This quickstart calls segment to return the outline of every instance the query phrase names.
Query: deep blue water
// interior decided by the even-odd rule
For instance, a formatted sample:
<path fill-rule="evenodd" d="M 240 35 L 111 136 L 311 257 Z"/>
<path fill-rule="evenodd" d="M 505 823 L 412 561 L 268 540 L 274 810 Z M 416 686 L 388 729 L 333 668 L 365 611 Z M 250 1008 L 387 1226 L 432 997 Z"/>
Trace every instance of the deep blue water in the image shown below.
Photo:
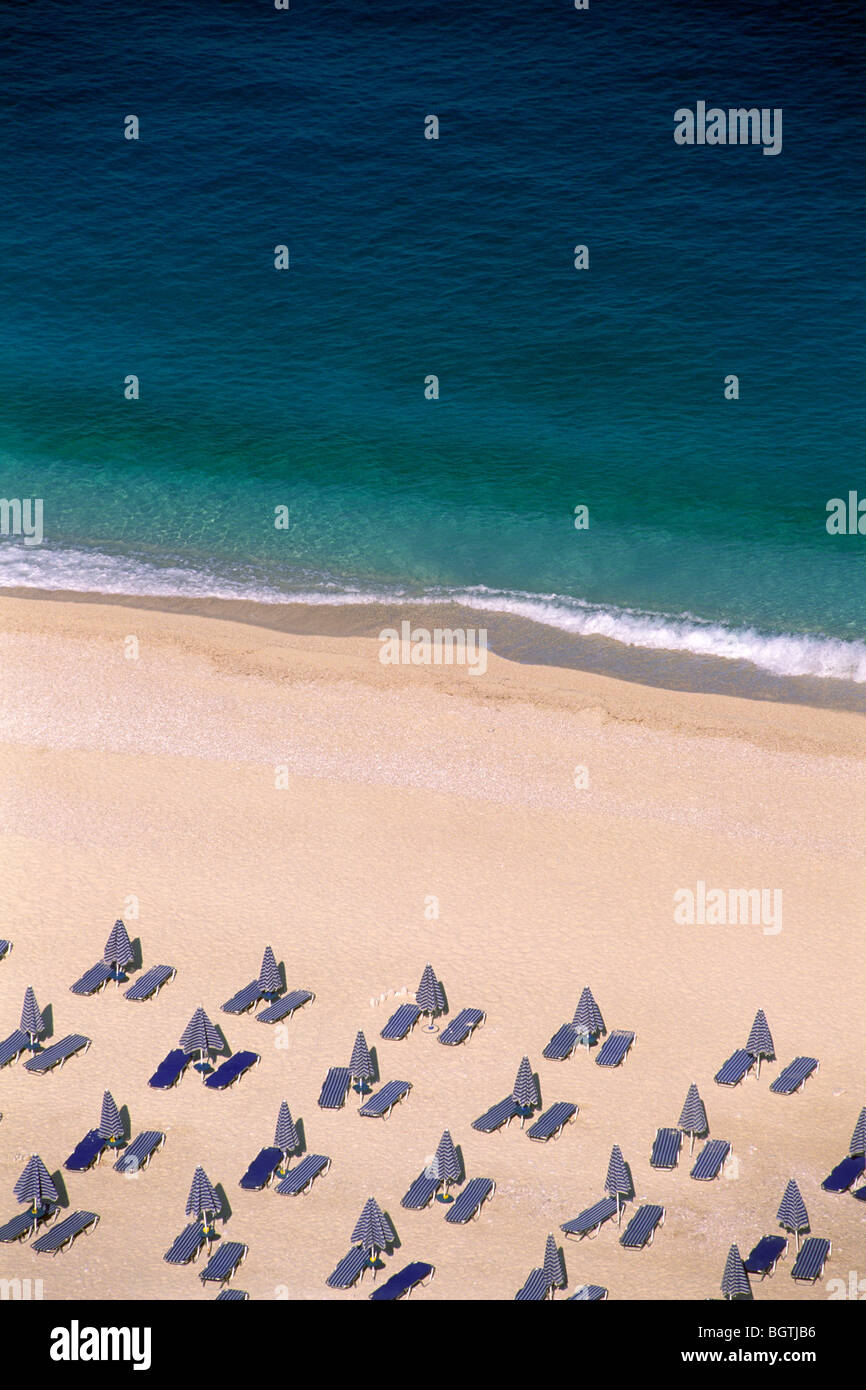
<path fill-rule="evenodd" d="M 45 542 L 38 547 L 0 536 L 0 584 L 139 592 L 323 596 L 451 593 L 576 631 L 602 632 L 634 643 L 750 657 L 769 671 L 866 677 L 866 536 L 826 533 L 826 501 L 866 485 L 863 457 L 863 157 L 859 114 L 864 52 L 857 5 L 659 3 L 537 0 L 530 4 L 294 0 L 288 13 L 263 0 L 151 0 L 140 7 L 100 1 L 15 7 L 1 14 L 0 496 L 43 498 Z M 673 143 L 674 110 L 697 104 L 783 109 L 783 149 L 773 157 L 754 147 L 683 148 Z M 573 269 L 574 245 L 589 245 L 590 270 Z M 289 245 L 291 269 L 274 270 L 274 246 Z M 723 399 L 726 374 L 739 375 L 740 400 Z M 123 139 L 124 116 L 140 118 L 140 140 Z M 439 115 L 440 140 L 424 139 L 424 116 Z M 124 378 L 139 375 L 140 400 L 124 400 Z M 589 530 L 574 530 L 574 507 L 589 505 Z M 290 507 L 289 530 L 273 527 L 277 505 Z M 440 399 L 424 399 L 427 375 L 439 376 Z"/>

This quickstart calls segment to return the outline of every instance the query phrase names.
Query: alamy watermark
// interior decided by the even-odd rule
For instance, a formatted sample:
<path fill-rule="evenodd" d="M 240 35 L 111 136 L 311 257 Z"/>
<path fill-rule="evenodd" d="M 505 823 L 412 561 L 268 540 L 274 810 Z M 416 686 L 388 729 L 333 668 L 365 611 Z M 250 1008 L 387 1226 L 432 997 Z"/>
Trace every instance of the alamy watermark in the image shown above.
<path fill-rule="evenodd" d="M 707 108 L 706 101 L 698 101 L 694 111 L 690 108 L 678 108 L 674 114 L 674 141 L 679 145 L 763 145 L 763 155 L 775 156 L 782 151 L 782 122 L 783 112 L 781 108 Z"/>
<path fill-rule="evenodd" d="M 485 674 L 487 667 L 487 629 L 439 629 L 413 628 L 409 620 L 402 620 L 399 634 L 396 628 L 383 629 L 379 635 L 380 648 L 379 659 L 382 664 L 407 665 L 466 666 L 470 675 Z"/>
<path fill-rule="evenodd" d="M 0 498 L 0 536 L 23 536 L 25 546 L 33 546 L 41 544 L 43 539 L 43 499 L 39 498 L 10 499 Z"/>
<path fill-rule="evenodd" d="M 752 888 L 708 889 L 704 881 L 698 880 L 695 890 L 681 887 L 674 892 L 674 920 L 677 924 L 694 925 L 762 925 L 764 935 L 778 934 L 782 929 L 782 889 Z"/>

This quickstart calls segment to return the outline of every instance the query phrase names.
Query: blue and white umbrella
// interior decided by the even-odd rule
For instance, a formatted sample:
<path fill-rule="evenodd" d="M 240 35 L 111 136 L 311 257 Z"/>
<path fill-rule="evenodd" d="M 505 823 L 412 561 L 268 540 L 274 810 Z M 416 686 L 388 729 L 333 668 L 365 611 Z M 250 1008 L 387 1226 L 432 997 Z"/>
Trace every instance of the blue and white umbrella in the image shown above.
<path fill-rule="evenodd" d="M 546 1243 L 543 1265 L 543 1274 L 549 1286 L 552 1298 L 554 1289 L 565 1287 L 566 1279 L 562 1251 L 557 1245 L 554 1235 L 549 1233 Z"/>
<path fill-rule="evenodd" d="M 35 994 L 31 986 L 27 986 L 25 993 L 20 1022 L 20 1028 L 30 1036 L 30 1046 L 33 1051 L 36 1047 L 36 1039 L 45 1032 L 45 1023 L 37 1004 Z"/>
<path fill-rule="evenodd" d="M 795 1233 L 798 1252 L 800 1247 L 800 1233 L 809 1229 L 809 1217 L 801 1194 L 796 1182 L 792 1178 L 787 1185 L 777 1215 L 778 1222 L 785 1230 Z"/>
<path fill-rule="evenodd" d="M 375 1263 L 377 1255 L 396 1242 L 395 1232 L 388 1218 L 383 1212 L 374 1198 L 369 1198 L 366 1203 L 352 1233 L 352 1244 L 361 1246 L 370 1257 L 371 1263 Z"/>
<path fill-rule="evenodd" d="M 363 1096 L 365 1089 L 365 1083 L 371 1079 L 375 1073 L 368 1046 L 363 1032 L 359 1031 L 355 1040 L 349 1065 L 350 1076 L 353 1084 L 357 1081 L 359 1090 Z"/>
<path fill-rule="evenodd" d="M 280 1106 L 275 1132 L 274 1145 L 282 1151 L 284 1160 L 300 1147 L 300 1140 L 288 1104 L 284 1100 Z"/>
<path fill-rule="evenodd" d="M 194 1175 L 186 1205 L 186 1214 L 197 1220 L 204 1220 L 206 1234 L 212 1234 L 208 1216 L 217 1217 L 223 1208 L 221 1202 L 205 1172 L 201 1167 L 197 1167 Z"/>
<path fill-rule="evenodd" d="M 124 1127 L 115 1102 L 110 1092 L 105 1091 L 103 1098 L 99 1128 L 99 1136 L 113 1146 L 124 1138 Z"/>
<path fill-rule="evenodd" d="M 866 1155 L 866 1106 L 861 1111 L 850 1141 L 849 1152 L 851 1156 L 859 1156 Z"/>
<path fill-rule="evenodd" d="M 587 1044 L 593 1039 L 606 1032 L 604 1019 L 589 987 L 585 987 L 582 991 L 573 1019 L 573 1027 Z"/>
<path fill-rule="evenodd" d="M 179 1046 L 186 1053 L 199 1052 L 200 1058 L 199 1067 L 203 1066 L 204 1054 L 223 1051 L 224 1043 L 219 1032 L 210 1020 L 202 1007 L 198 1007 L 179 1040 Z"/>
<path fill-rule="evenodd" d="M 524 1056 L 520 1064 L 515 1080 L 512 1093 L 512 1098 L 521 1111 L 521 1126 L 522 1128 L 527 1114 L 540 1104 L 540 1095 L 538 1085 L 528 1057 Z"/>
<path fill-rule="evenodd" d="M 105 945 L 103 956 L 105 963 L 111 967 L 119 984 L 121 975 L 125 968 L 134 962 L 134 954 L 127 930 L 122 920 L 118 919 L 114 924 Z"/>
<path fill-rule="evenodd" d="M 757 1059 L 757 1075 L 760 1076 L 760 1065 L 762 1059 L 771 1060 L 775 1058 L 774 1042 L 763 1010 L 758 1010 L 744 1049 Z"/>
<path fill-rule="evenodd" d="M 709 1130 L 705 1107 L 695 1084 L 691 1084 L 689 1088 L 679 1121 L 678 1128 L 690 1136 L 690 1155 L 693 1151 L 695 1136 L 703 1136 L 708 1134 Z"/>
<path fill-rule="evenodd" d="M 269 998 L 277 996 L 282 989 L 282 979 L 272 948 L 268 944 L 264 952 L 258 981 L 259 989 L 264 997 Z"/>
<path fill-rule="evenodd" d="M 30 1206 L 35 1214 L 48 1203 L 59 1203 L 58 1191 L 39 1155 L 32 1155 L 14 1186 L 13 1192 L 19 1202 Z"/>
<path fill-rule="evenodd" d="M 435 1027 L 433 1017 L 445 1007 L 445 999 L 442 987 L 433 970 L 432 965 L 428 963 L 425 967 L 415 996 L 417 1005 L 422 1013 L 429 1015 L 430 1019 L 429 1027 L 432 1031 Z"/>
<path fill-rule="evenodd" d="M 450 1133 L 447 1129 L 442 1135 L 433 1160 L 433 1169 L 437 1178 L 445 1183 L 446 1190 L 443 1196 L 444 1201 L 452 1200 L 447 1190 L 449 1184 L 461 1181 L 462 1174 L 462 1166 Z"/>
<path fill-rule="evenodd" d="M 621 1219 L 620 1198 L 631 1196 L 632 1190 L 631 1178 L 621 1151 L 618 1145 L 614 1145 L 611 1154 L 605 1184 L 605 1191 L 611 1196 L 615 1196 L 617 1201 L 617 1207 L 618 1225 Z"/>
<path fill-rule="evenodd" d="M 721 1283 L 721 1291 L 726 1299 L 731 1300 L 737 1297 L 749 1296 L 751 1292 L 749 1280 L 737 1246 L 732 1244 L 729 1251 Z"/>

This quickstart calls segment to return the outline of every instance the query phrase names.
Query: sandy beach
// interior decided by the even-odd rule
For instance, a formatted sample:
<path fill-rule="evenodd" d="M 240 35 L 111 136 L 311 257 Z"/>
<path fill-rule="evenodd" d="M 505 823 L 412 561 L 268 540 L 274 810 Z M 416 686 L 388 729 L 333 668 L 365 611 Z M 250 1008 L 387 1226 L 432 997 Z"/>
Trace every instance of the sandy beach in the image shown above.
<path fill-rule="evenodd" d="M 250 1247 L 235 1283 L 256 1299 L 366 1299 L 372 1278 L 341 1294 L 325 1287 L 369 1195 L 389 1213 L 401 1242 L 386 1271 L 423 1259 L 437 1268 L 423 1300 L 511 1299 L 543 1255 L 546 1236 L 601 1196 L 612 1144 L 622 1147 L 638 1200 L 663 1204 L 667 1219 L 648 1250 L 624 1251 L 611 1222 L 592 1241 L 564 1242 L 569 1293 L 587 1281 L 608 1287 L 611 1300 L 716 1298 L 727 1252 L 777 1231 L 776 1210 L 789 1177 L 798 1181 L 816 1234 L 832 1239 L 832 1258 L 814 1288 L 790 1279 L 791 1253 L 770 1281 L 752 1280 L 756 1299 L 825 1300 L 828 1281 L 866 1268 L 866 1204 L 821 1191 L 821 1181 L 842 1158 L 865 1097 L 861 1051 L 866 723 L 859 714 L 644 687 L 591 674 L 491 659 L 483 677 L 458 669 L 382 666 L 372 639 L 288 634 L 246 623 L 113 605 L 0 598 L 0 864 L 5 898 L 0 933 L 15 945 L 0 967 L 0 1036 L 16 1029 L 26 986 L 52 1014 L 54 1039 L 79 1031 L 93 1040 L 88 1053 L 42 1078 L 15 1064 L 0 1072 L 0 1218 L 17 1211 L 11 1188 L 32 1151 L 63 1175 L 70 1207 L 99 1213 L 99 1227 L 53 1260 L 17 1245 L 0 1247 L 0 1278 L 42 1278 L 45 1299 L 211 1299 L 194 1266 L 173 1269 L 161 1258 L 181 1228 L 192 1171 L 200 1163 L 231 1204 L 225 1235 Z M 209 1092 L 192 1071 L 170 1092 L 146 1083 L 200 1004 L 236 1049 L 255 1049 L 262 1063 L 226 1094 Z M 331 1170 L 303 1197 L 241 1191 L 237 1180 L 272 1134 L 281 1099 L 303 1125 L 308 1150 L 331 1156 Z M 399 1201 L 449 1128 L 470 1176 L 493 1177 L 497 1193 L 468 1227 L 446 1225 L 442 1205 L 406 1212 Z M 63 1173 L 62 1162 L 97 1119 L 104 1089 L 128 1109 L 132 1130 L 165 1130 L 166 1146 L 134 1181 L 104 1162 L 87 1174 Z M 178 973 L 153 1002 L 130 1004 L 114 986 L 87 1000 L 69 987 L 98 958 L 116 917 L 142 942 L 143 965 L 172 964 Z M 714 1183 L 692 1181 L 687 1144 L 676 1172 L 654 1171 L 648 1161 L 657 1127 L 675 1126 L 690 1082 L 705 1100 L 712 1137 L 730 1141 L 735 1160 Z M 327 1068 L 346 1064 L 359 1028 L 376 1051 L 381 1079 L 403 1078 L 413 1089 L 386 1121 L 358 1117 L 356 1097 L 335 1113 L 316 1105 Z M 488 1020 L 463 1048 L 444 1048 L 420 1025 L 401 1043 L 378 1037 L 398 1002 L 412 995 L 428 960 L 445 987 L 450 1010 L 483 1008 Z M 539 1077 L 543 1104 L 572 1100 L 580 1112 L 556 1143 L 531 1143 L 517 1123 L 493 1136 L 474 1132 L 470 1122 L 509 1092 L 524 1054 Z M 637 1041 L 621 1067 L 607 1072 L 582 1051 L 562 1063 L 541 1057 L 548 1039 L 573 1013 L 583 986 L 590 985 L 609 1028 L 633 1030 Z M 285 964 L 287 983 L 317 995 L 283 1030 L 221 1013 L 220 1004 L 256 975 L 266 943 Z M 707 887 L 779 890 L 780 922 L 710 925 L 675 922 L 675 893 Z M 757 1008 L 766 1012 L 779 1058 L 732 1090 L 713 1084 L 714 1072 L 746 1038 Z M 784 1064 L 806 1053 L 821 1062 L 802 1092 L 785 1098 L 768 1090 Z"/>

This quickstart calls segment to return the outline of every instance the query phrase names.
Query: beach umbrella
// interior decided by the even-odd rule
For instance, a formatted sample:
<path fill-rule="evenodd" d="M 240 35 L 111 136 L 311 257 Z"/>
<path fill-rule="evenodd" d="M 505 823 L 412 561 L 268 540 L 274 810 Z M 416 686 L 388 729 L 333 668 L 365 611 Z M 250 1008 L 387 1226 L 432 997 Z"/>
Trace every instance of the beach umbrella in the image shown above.
<path fill-rule="evenodd" d="M 105 963 L 112 967 L 119 985 L 119 977 L 127 965 L 132 964 L 134 960 L 134 952 L 125 926 L 122 920 L 118 919 L 114 924 L 105 945 L 103 956 Z"/>
<path fill-rule="evenodd" d="M 442 1135 L 434 1157 L 434 1169 L 436 1176 L 446 1184 L 446 1190 L 443 1200 L 448 1201 L 452 1200 L 447 1191 L 449 1183 L 459 1182 L 462 1175 L 462 1168 L 450 1132 L 446 1130 Z"/>
<path fill-rule="evenodd" d="M 370 1257 L 371 1263 L 375 1263 L 377 1256 L 397 1239 L 392 1226 L 374 1198 L 369 1198 L 366 1203 L 352 1233 L 352 1244 L 361 1246 Z"/>
<path fill-rule="evenodd" d="M 218 1031 L 208 1017 L 203 1008 L 198 1007 L 179 1040 L 179 1046 L 186 1053 L 198 1052 L 200 1056 L 200 1063 L 206 1053 L 211 1051 L 218 1052 L 223 1049 L 223 1041 Z"/>
<path fill-rule="evenodd" d="M 186 1214 L 190 1215 L 197 1220 L 203 1219 L 207 1231 L 209 1224 L 207 1219 L 209 1214 L 215 1218 L 222 1211 L 221 1203 L 205 1172 L 201 1167 L 197 1167 L 194 1175 L 186 1205 Z"/>
<path fill-rule="evenodd" d="M 429 962 L 425 967 L 415 996 L 417 1004 L 422 1013 L 430 1014 L 430 1030 L 434 1028 L 433 1017 L 436 1013 L 443 1009 L 445 1005 L 444 992 Z"/>
<path fill-rule="evenodd" d="M 705 1108 L 695 1084 L 691 1084 L 686 1098 L 678 1124 L 679 1128 L 690 1137 L 690 1155 L 693 1150 L 695 1136 L 702 1136 L 707 1134 L 709 1129 Z"/>
<path fill-rule="evenodd" d="M 809 1228 L 809 1218 L 804 1202 L 796 1182 L 792 1178 L 787 1185 L 777 1215 L 778 1222 L 785 1230 L 795 1233 L 798 1252 L 800 1248 L 800 1233 Z"/>
<path fill-rule="evenodd" d="M 32 1155 L 14 1186 L 13 1193 L 19 1202 L 31 1206 L 35 1216 L 46 1203 L 59 1203 L 57 1190 L 40 1156 Z"/>
<path fill-rule="evenodd" d="M 744 1049 L 757 1059 L 757 1075 L 760 1076 L 760 1065 L 762 1059 L 773 1060 L 775 1056 L 774 1044 L 763 1009 L 757 1011 L 746 1045 Z"/>
<path fill-rule="evenodd" d="M 358 1080 L 360 1093 L 363 1094 L 365 1088 L 364 1083 L 372 1078 L 374 1074 L 374 1068 L 365 1037 L 363 1032 L 359 1031 L 355 1040 L 350 1061 L 349 1068 L 352 1083 Z"/>
<path fill-rule="evenodd" d="M 849 1152 L 851 1156 L 866 1155 L 866 1106 L 861 1111 L 856 1125 L 851 1138 Z"/>
<path fill-rule="evenodd" d="M 264 952 L 258 982 L 259 988 L 263 996 L 267 997 L 279 994 L 282 987 L 282 978 L 271 947 L 267 945 Z"/>
<path fill-rule="evenodd" d="M 631 1180 L 619 1146 L 615 1144 L 611 1153 L 605 1185 L 605 1190 L 612 1196 L 616 1196 L 618 1225 L 621 1219 L 620 1197 L 628 1197 L 631 1193 Z"/>
<path fill-rule="evenodd" d="M 554 1289 L 564 1287 L 566 1280 L 562 1254 L 553 1235 L 549 1233 L 546 1243 L 543 1265 L 544 1276 L 549 1285 L 552 1298 Z"/>
<path fill-rule="evenodd" d="M 274 1142 L 275 1146 L 282 1151 L 284 1160 L 288 1154 L 293 1152 L 300 1147 L 299 1137 L 287 1103 L 283 1101 L 281 1103 L 276 1126 Z"/>
<path fill-rule="evenodd" d="M 530 1111 L 540 1103 L 540 1096 L 537 1083 L 531 1069 L 531 1065 L 528 1057 L 524 1056 L 520 1064 L 512 1092 L 512 1098 L 517 1106 L 524 1112 L 521 1116 L 521 1129 L 523 1126 L 527 1111 Z"/>
<path fill-rule="evenodd" d="M 606 1032 L 605 1021 L 589 987 L 585 987 L 582 991 L 573 1019 L 573 1026 L 587 1041 L 591 1038 Z"/>
<path fill-rule="evenodd" d="M 31 986 L 27 986 L 25 993 L 20 1022 L 21 1030 L 29 1034 L 31 1050 L 36 1048 L 36 1038 L 45 1031 L 45 1024 L 41 1013 L 37 1005 L 35 994 Z"/>
<path fill-rule="evenodd" d="M 124 1138 L 124 1128 L 115 1102 L 110 1092 L 106 1091 L 103 1097 L 99 1130 L 99 1136 L 113 1146 Z"/>
<path fill-rule="evenodd" d="M 729 1251 L 721 1283 L 721 1290 L 725 1298 L 731 1300 L 738 1296 L 749 1295 L 751 1291 L 748 1277 L 737 1246 L 732 1244 Z"/>

